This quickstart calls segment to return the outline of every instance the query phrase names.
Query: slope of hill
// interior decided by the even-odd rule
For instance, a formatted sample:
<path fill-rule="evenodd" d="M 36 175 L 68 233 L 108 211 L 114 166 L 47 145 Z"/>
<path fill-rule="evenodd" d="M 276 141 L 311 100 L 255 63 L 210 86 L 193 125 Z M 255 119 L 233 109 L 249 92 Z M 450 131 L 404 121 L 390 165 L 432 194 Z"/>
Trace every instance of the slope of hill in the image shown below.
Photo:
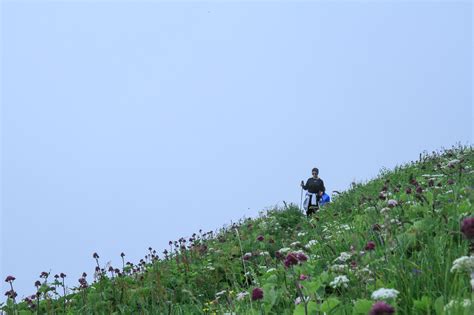
<path fill-rule="evenodd" d="M 37 292 L 20 302 L 14 291 L 14 277 L 7 278 L 12 290 L 7 292 L 7 301 L 1 309 L 8 314 L 271 314 L 438 314 L 474 314 L 473 288 L 474 262 L 474 234 L 474 155 L 471 147 L 456 147 L 443 152 L 420 156 L 420 160 L 398 167 L 391 171 L 383 170 L 378 177 L 364 184 L 354 184 L 309 219 L 294 205 L 262 212 L 259 218 L 241 220 L 216 232 L 197 233 L 170 243 L 170 249 L 158 255 L 151 247 L 145 258 L 136 264 L 126 262 L 119 268 L 101 266 L 99 255 L 93 255 L 97 265 L 95 280 L 84 274 L 71 294 L 65 294 L 63 274 L 53 276 L 45 273 L 37 283 Z"/>

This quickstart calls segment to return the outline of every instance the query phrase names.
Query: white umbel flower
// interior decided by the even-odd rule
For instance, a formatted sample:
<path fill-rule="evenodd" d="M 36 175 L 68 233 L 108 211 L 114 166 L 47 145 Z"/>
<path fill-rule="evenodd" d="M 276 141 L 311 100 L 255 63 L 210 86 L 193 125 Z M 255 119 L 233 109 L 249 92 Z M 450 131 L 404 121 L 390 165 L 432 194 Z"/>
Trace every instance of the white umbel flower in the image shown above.
<path fill-rule="evenodd" d="M 392 289 L 380 288 L 372 293 L 371 298 L 374 300 L 394 299 L 396 299 L 399 293 L 399 291 Z"/>
<path fill-rule="evenodd" d="M 333 281 L 331 281 L 329 285 L 334 288 L 342 287 L 346 288 L 348 287 L 349 279 L 344 275 L 339 276 L 335 277 Z"/>
<path fill-rule="evenodd" d="M 350 259 L 352 255 L 349 253 L 345 252 L 341 252 L 340 256 L 335 259 L 334 261 L 337 262 L 335 261 L 345 262 Z"/>
<path fill-rule="evenodd" d="M 474 256 L 470 255 L 472 256 L 463 256 L 459 258 L 454 261 L 451 270 L 451 272 L 459 271 L 472 272 L 474 269 Z"/>
<path fill-rule="evenodd" d="M 243 292 L 241 292 L 237 294 L 236 299 L 240 301 L 244 299 L 248 294 L 249 296 L 249 293 L 245 291 Z"/>

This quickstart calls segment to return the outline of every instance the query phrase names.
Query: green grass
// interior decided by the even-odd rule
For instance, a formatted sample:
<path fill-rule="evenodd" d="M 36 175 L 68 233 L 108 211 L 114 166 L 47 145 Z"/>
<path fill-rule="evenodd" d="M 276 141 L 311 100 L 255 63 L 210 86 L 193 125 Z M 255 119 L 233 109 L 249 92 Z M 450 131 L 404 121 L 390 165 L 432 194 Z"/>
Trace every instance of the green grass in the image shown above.
<path fill-rule="evenodd" d="M 460 223 L 464 218 L 473 216 L 474 156 L 472 147 L 458 147 L 421 156 L 419 161 L 406 164 L 391 170 L 383 170 L 378 177 L 366 183 L 354 184 L 309 219 L 294 204 L 264 212 L 257 218 L 241 220 L 214 233 L 197 233 L 189 239 L 182 239 L 171 244 L 168 254 L 158 257 L 153 250 L 138 264 L 125 264 L 112 273 L 97 262 L 100 271 L 96 280 L 76 287 L 73 293 L 65 295 L 61 277 L 54 279 L 49 275 L 41 280 L 36 297 L 29 302 L 8 298 L 2 309 L 8 314 L 267 314 L 367 314 L 375 302 L 370 295 L 379 288 L 396 289 L 399 293 L 396 298 L 389 298 L 385 301 L 395 308 L 398 314 L 474 314 L 474 308 L 463 307 L 464 298 L 472 302 L 473 296 L 468 272 L 450 272 L 454 259 L 470 254 L 470 243 L 460 231 Z M 309 259 L 287 267 L 285 261 L 286 255 L 300 251 Z M 345 276 L 348 281 L 345 286 L 334 287 L 330 285 L 337 276 Z M 263 289 L 263 299 L 252 300 L 252 291 L 256 288 Z M 365 250 L 369 241 L 376 245 L 374 250 Z M 395 200 L 398 205 L 388 208 L 388 200 Z M 302 302 L 295 306 L 297 298 Z M 453 306 L 445 307 L 450 302 Z"/>

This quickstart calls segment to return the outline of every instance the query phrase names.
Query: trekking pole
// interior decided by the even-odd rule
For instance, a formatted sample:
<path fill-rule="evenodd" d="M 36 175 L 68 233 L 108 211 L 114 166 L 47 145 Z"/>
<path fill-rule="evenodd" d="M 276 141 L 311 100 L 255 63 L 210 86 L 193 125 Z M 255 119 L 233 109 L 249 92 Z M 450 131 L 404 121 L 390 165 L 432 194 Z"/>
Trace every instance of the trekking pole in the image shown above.
<path fill-rule="evenodd" d="M 301 187 L 301 191 L 300 204 L 300 211 L 304 211 L 302 209 L 303 195 L 303 187 Z"/>

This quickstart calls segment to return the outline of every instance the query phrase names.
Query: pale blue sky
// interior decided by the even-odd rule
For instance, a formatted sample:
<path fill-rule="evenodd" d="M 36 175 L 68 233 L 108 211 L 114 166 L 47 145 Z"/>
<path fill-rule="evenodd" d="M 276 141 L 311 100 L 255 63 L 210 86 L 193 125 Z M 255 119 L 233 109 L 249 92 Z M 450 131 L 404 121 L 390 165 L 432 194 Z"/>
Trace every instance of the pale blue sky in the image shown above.
<path fill-rule="evenodd" d="M 41 271 L 66 272 L 69 286 L 75 286 L 83 270 L 91 274 L 94 267 L 92 252 L 98 252 L 102 263 L 109 261 L 119 267 L 122 250 L 133 263 L 144 256 L 149 245 L 161 251 L 170 241 L 200 230 L 213 230 L 245 216 L 256 216 L 261 209 L 284 201 L 300 203 L 299 181 L 309 177 L 311 168 L 317 165 L 329 191 L 346 189 L 352 180 L 366 180 L 376 175 L 381 167 L 391 167 L 417 158 L 420 152 L 472 141 L 472 4 L 468 2 L 305 2 L 163 3 L 23 2 L 3 1 L 2 6 L 1 130 L 2 136 L 2 227 L 1 264 L 2 296 L 7 287 L 3 280 L 9 274 L 16 276 L 15 286 L 21 296 L 35 292 L 34 283 Z"/>

